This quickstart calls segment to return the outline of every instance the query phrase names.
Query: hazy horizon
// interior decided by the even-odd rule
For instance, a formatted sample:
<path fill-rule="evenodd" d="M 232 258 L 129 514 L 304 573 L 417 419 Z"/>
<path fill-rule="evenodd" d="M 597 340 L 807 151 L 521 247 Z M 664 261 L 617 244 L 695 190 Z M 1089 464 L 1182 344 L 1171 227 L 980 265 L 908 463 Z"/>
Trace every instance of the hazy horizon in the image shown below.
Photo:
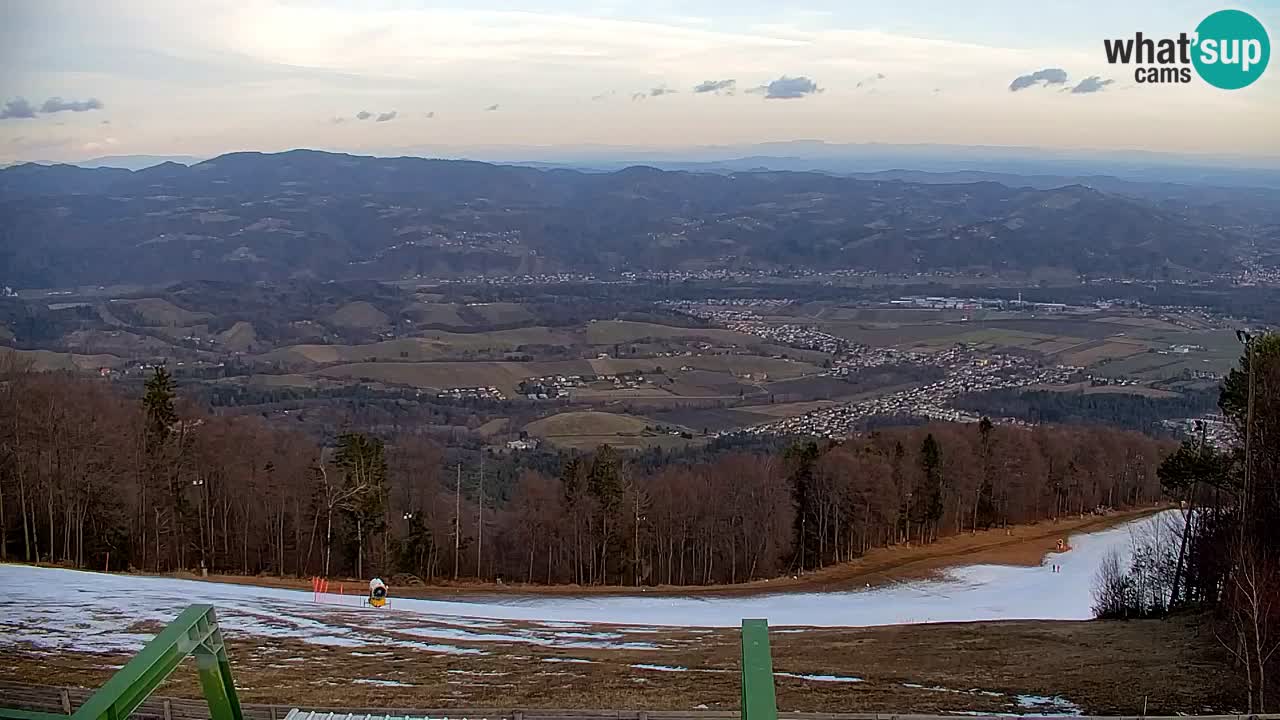
<path fill-rule="evenodd" d="M 270 152 L 302 147 L 377 155 L 394 148 L 446 148 L 461 156 L 497 146 L 572 148 L 611 146 L 652 150 L 757 144 L 803 138 L 835 143 L 927 144 L 1280 157 L 1280 82 L 1273 71 L 1243 90 L 1221 91 L 1199 81 L 1184 85 L 1139 85 L 1124 66 L 1107 65 L 1100 42 L 1106 37 L 1177 34 L 1223 6 L 1209 2 L 1080 3 L 1068 8 L 979 0 L 964 5 L 916 0 L 892 5 L 809 0 L 803 7 L 746 2 L 727 7 L 697 2 L 602 6 L 559 0 L 519 8 L 486 2 L 450 8 L 423 2 L 250 1 L 73 3 L 6 3 L 0 37 L 0 161 L 79 161 L 106 155 L 141 154 L 211 156 L 243 149 Z M 1272 28 L 1280 24 L 1280 8 L 1271 2 L 1236 3 Z"/>

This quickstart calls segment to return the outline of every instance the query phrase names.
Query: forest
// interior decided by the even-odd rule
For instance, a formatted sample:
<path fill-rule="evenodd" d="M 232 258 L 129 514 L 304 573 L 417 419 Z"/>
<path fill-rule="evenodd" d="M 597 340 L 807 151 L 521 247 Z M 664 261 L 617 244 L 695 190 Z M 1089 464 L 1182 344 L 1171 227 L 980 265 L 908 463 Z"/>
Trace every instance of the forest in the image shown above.
<path fill-rule="evenodd" d="M 1181 519 L 1144 537 L 1136 534 L 1127 557 L 1115 550 L 1101 562 L 1094 584 L 1094 614 L 1103 619 L 1161 618 L 1171 613 L 1191 613 L 1204 620 L 1205 635 L 1229 654 L 1240 677 L 1250 714 L 1275 707 L 1274 692 L 1280 689 L 1280 673 L 1276 673 L 1280 648 L 1280 334 L 1251 335 L 1241 332 L 1247 350 L 1222 384 L 1217 405 L 1233 432 L 1229 442 L 1212 444 L 1202 423 L 1199 437 L 1187 438 L 1156 470 L 1166 496 L 1179 502 Z M 1271 706 L 1266 702 L 1269 690 L 1274 695 Z"/>
<path fill-rule="evenodd" d="M 630 585 L 739 583 L 849 561 L 877 546 L 932 542 L 946 535 L 1114 508 L 1151 504 L 1163 496 L 1157 470 L 1173 444 L 1133 432 L 1076 427 L 952 424 L 883 428 L 836 443 L 799 440 L 782 451 L 746 446 L 664 463 L 604 446 L 511 474 L 511 456 L 490 451 L 461 456 L 420 433 L 377 436 L 352 429 L 319 439 L 247 415 L 222 415 L 177 394 L 170 374 L 160 366 L 138 394 L 101 378 L 6 370 L 0 389 L 0 558 L 96 569 L 370 577 L 409 574 L 429 583 L 458 580 Z M 495 469 L 502 467 L 511 486 L 495 487 Z"/>
<path fill-rule="evenodd" d="M 1214 408 L 1217 397 L 1216 391 L 1193 390 L 1171 397 L 1149 397 L 1137 394 L 1117 393 L 1086 394 L 1082 392 L 1065 392 L 1034 390 L 1003 389 L 970 394 L 956 399 L 955 407 L 997 417 L 1012 417 L 1034 423 L 1098 424 L 1157 433 L 1161 428 L 1161 421 L 1173 418 L 1197 417 Z"/>

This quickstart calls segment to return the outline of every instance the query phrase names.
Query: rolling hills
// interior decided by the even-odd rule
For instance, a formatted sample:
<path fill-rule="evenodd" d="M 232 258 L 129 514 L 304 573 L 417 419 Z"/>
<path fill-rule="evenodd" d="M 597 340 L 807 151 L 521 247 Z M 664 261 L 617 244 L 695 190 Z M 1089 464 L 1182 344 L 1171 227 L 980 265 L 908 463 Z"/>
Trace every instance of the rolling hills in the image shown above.
<path fill-rule="evenodd" d="M 937 270 L 1025 272 L 1047 267 L 1088 274 L 1156 278 L 1193 276 L 1230 270 L 1247 238 L 1239 228 L 1208 223 L 1191 208 L 1170 208 L 1077 185 L 1040 189 L 982 181 L 945 184 L 842 177 L 810 172 L 695 173 L 631 167 L 610 174 L 496 165 L 469 161 L 366 157 L 299 150 L 276 154 L 232 153 L 189 166 L 169 162 L 140 170 L 24 165 L 0 169 L 0 283 L 22 288 L 196 280 L 389 279 L 483 273 L 598 272 L 647 269 L 770 268 L 862 269 L 897 272 Z"/>

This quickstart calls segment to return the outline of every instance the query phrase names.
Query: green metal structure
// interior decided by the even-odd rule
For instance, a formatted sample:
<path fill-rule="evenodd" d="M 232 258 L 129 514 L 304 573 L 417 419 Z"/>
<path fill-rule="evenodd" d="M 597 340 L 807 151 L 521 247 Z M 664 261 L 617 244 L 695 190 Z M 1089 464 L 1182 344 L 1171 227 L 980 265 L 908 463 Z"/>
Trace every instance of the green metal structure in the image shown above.
<path fill-rule="evenodd" d="M 244 720 L 236 692 L 229 662 L 213 605 L 192 605 L 184 611 L 70 716 L 74 720 L 126 720 L 177 668 L 188 655 L 193 655 L 211 720 Z M 744 619 L 741 630 L 741 720 L 777 720 L 778 715 L 767 621 L 763 619 Z M 0 720 L 66 720 L 68 715 L 0 708 Z"/>
<path fill-rule="evenodd" d="M 195 656 L 200 681 L 212 720 L 244 720 L 235 689 L 230 666 L 212 605 L 192 605 L 183 612 L 71 715 L 74 720 L 125 720 L 178 666 L 187 655 Z M 67 715 L 0 708 L 0 720 L 65 720 Z"/>
<path fill-rule="evenodd" d="M 741 638 L 742 659 L 741 664 L 741 720 L 777 720 L 777 712 L 773 670 L 767 621 L 763 619 L 744 619 L 742 623 Z"/>

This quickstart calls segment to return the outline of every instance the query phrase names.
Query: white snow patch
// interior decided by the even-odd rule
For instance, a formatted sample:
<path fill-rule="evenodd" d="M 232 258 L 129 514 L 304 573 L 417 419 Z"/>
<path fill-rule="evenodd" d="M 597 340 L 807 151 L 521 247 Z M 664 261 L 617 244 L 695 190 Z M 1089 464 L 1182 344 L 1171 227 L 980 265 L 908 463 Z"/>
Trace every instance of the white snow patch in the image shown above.
<path fill-rule="evenodd" d="M 1082 714 L 1079 706 L 1072 702 L 1059 696 L 1015 695 L 1014 699 L 1021 708 L 1029 709 L 1038 711 L 1047 709 L 1057 711 L 1056 714 L 1069 716 Z"/>
<path fill-rule="evenodd" d="M 784 672 L 774 672 L 775 676 L 789 677 L 804 680 L 820 682 L 834 682 L 853 683 L 864 682 L 863 678 L 848 676 L 803 674 Z"/>

